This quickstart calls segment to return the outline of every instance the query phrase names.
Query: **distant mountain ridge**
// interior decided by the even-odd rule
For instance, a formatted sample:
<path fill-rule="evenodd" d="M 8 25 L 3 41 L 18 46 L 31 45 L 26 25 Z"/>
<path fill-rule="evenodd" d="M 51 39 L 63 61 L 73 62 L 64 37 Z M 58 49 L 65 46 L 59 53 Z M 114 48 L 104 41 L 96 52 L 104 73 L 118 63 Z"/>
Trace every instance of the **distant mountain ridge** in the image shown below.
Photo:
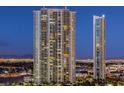
<path fill-rule="evenodd" d="M 0 55 L 0 58 L 21 58 L 19 59 L 24 58 L 31 58 L 32 60 L 33 56 L 34 55 L 29 54 L 27 55 Z"/>

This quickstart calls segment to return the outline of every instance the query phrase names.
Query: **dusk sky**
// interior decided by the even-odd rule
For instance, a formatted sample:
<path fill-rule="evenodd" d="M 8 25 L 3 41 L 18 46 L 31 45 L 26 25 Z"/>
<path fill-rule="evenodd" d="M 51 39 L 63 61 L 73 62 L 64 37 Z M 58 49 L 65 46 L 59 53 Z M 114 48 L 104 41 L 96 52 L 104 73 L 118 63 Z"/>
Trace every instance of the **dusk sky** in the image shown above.
<path fill-rule="evenodd" d="M 92 26 L 93 20 L 93 15 L 97 15 L 100 16 L 103 14 L 105 14 L 106 22 L 106 57 L 109 58 L 124 58 L 124 7 L 107 7 L 109 6 L 101 7 L 92 7 L 84 6 L 86 7 L 77 6 L 79 7 L 74 6 L 73 8 L 72 6 L 67 8 L 70 10 L 75 11 L 77 12 L 76 19 L 77 19 L 76 22 L 76 52 L 77 58 L 82 58 L 86 59 L 87 58 L 92 58 L 92 57 L 93 35 L 92 36 L 93 31 Z M 32 55 L 33 51 L 33 16 L 32 11 L 35 10 L 41 9 L 43 7 L 27 7 L 21 6 L 19 7 L 0 7 L 0 55 Z M 63 7 L 53 7 L 56 8 L 65 8 Z"/>

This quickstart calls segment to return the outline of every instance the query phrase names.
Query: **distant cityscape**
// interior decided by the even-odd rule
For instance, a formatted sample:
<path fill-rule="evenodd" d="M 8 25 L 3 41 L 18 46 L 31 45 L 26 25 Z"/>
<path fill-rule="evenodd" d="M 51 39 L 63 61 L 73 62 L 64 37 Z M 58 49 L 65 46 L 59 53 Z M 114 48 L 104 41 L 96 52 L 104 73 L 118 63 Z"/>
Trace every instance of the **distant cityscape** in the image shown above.
<path fill-rule="evenodd" d="M 76 11 L 70 11 L 67 7 L 61 8 L 50 8 L 44 7 L 39 10 L 35 10 L 31 12 L 33 12 L 33 24 L 34 28 L 33 37 L 34 35 L 33 42 L 33 55 L 25 55 L 21 56 L 13 55 L 1 55 L 0 58 L 0 86 L 5 85 L 14 86 L 18 85 L 23 86 L 110 86 L 123 86 L 124 84 L 124 59 L 107 59 L 106 56 L 106 25 L 110 25 L 106 23 L 106 18 L 105 14 L 104 14 L 100 16 L 95 15 L 91 15 L 93 18 L 93 27 L 92 29 L 93 33 L 93 37 L 92 42 L 93 40 L 93 47 L 92 45 L 93 51 L 93 58 L 91 59 L 80 59 L 76 58 L 76 18 Z"/>
<path fill-rule="evenodd" d="M 33 79 L 31 79 L 33 75 L 33 59 L 14 59 L 10 58 L 12 59 L 0 59 L 0 71 L 1 69 L 0 78 L 0 85 L 13 85 L 13 82 L 18 82 L 20 83 L 24 82 L 28 82 Z M 124 59 L 108 59 L 110 60 L 106 60 L 106 78 L 119 81 L 124 82 Z M 83 59 L 85 60 L 80 59 L 76 59 L 76 77 L 86 78 L 90 76 L 91 77 L 93 77 L 93 59 Z M 20 85 L 22 84 L 18 84 L 16 85 Z"/>

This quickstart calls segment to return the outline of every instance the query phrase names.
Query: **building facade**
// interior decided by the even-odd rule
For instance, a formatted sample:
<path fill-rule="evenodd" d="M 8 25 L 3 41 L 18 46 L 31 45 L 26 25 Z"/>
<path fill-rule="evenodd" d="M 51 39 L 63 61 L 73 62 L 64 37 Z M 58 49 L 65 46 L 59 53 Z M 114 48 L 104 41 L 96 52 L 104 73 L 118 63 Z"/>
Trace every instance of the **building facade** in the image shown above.
<path fill-rule="evenodd" d="M 50 83 L 54 82 L 55 83 L 66 83 L 68 82 L 73 83 L 75 80 L 75 33 L 75 27 L 76 23 L 75 22 L 76 19 L 75 15 L 76 13 L 67 9 L 62 9 L 46 8 L 42 8 L 44 9 L 34 11 L 33 13 L 34 17 L 34 78 L 35 82 L 40 83 L 46 82 Z"/>
<path fill-rule="evenodd" d="M 93 53 L 94 67 L 94 79 L 98 79 L 96 80 L 101 79 L 105 79 L 105 17 L 104 15 L 102 16 L 93 16 Z"/>

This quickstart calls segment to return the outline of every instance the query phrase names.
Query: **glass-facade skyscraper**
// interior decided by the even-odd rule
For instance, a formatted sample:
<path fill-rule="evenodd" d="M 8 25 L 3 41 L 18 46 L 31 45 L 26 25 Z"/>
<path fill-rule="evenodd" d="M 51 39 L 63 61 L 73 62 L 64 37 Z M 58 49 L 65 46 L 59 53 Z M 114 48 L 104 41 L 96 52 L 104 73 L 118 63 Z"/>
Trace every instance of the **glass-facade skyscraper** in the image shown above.
<path fill-rule="evenodd" d="M 75 14 L 76 16 L 76 13 L 65 8 L 65 9 L 48 8 L 44 8 L 40 10 L 36 10 L 33 12 L 34 18 L 34 70 L 33 75 L 34 73 L 34 78 L 35 82 L 40 83 L 44 82 L 53 83 L 51 82 L 58 83 L 73 83 L 75 80 L 75 28 L 76 22 L 75 24 L 76 19 Z"/>
<path fill-rule="evenodd" d="M 93 53 L 94 67 L 94 79 L 98 79 L 96 80 L 101 79 L 105 79 L 105 16 L 103 15 L 101 16 L 93 16 Z"/>

